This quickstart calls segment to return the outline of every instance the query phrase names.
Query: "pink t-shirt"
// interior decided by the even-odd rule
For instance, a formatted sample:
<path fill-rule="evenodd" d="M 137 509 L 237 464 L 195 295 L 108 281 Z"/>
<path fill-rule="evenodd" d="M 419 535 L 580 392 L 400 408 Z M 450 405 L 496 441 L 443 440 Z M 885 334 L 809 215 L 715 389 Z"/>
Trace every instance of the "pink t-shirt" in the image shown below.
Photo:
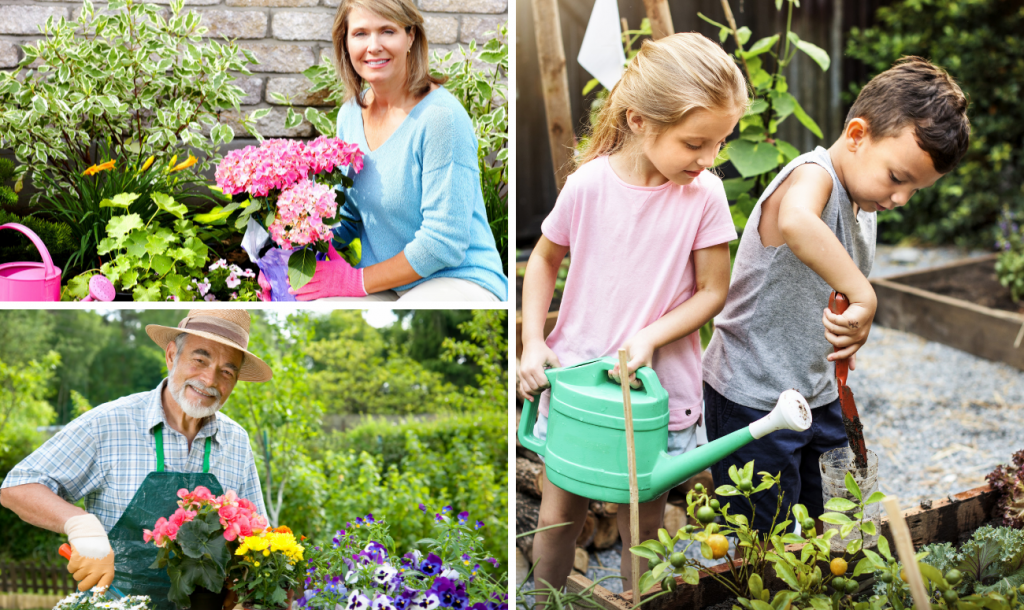
<path fill-rule="evenodd" d="M 570 246 L 571 262 L 556 325 L 546 341 L 564 367 L 615 353 L 628 339 L 692 297 L 696 285 L 691 251 L 728 242 L 737 238 L 721 179 L 705 170 L 690 185 L 682 186 L 669 182 L 656 188 L 628 185 L 615 174 L 606 156 L 588 162 L 568 178 L 552 211 L 542 224 L 542 233 L 555 244 Z M 669 395 L 670 430 L 682 430 L 696 423 L 701 414 L 702 396 L 701 359 L 699 333 L 695 332 L 655 351 L 652 366 Z M 541 397 L 540 412 L 547 416 L 548 392 Z"/>

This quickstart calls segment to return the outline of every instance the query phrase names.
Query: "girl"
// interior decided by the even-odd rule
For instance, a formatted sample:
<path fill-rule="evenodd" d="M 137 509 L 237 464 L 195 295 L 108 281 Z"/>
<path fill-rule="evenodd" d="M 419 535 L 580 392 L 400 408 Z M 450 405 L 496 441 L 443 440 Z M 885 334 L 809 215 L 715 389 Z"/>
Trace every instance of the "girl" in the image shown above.
<path fill-rule="evenodd" d="M 646 40 L 601 111 L 588 144 L 542 227 L 543 234 L 531 255 L 524 280 L 522 304 L 522 351 L 518 394 L 523 398 L 540 393 L 547 384 L 544 366 L 561 367 L 627 350 L 629 380 L 635 384 L 635 371 L 642 366 L 653 367 L 669 395 L 669 454 L 679 454 L 696 447 L 696 428 L 702 405 L 700 345 L 697 330 L 723 308 L 729 285 L 729 241 L 737 238 L 721 179 L 707 171 L 747 106 L 747 87 L 740 70 L 720 46 L 695 33 L 680 33 L 656 41 Z M 538 527 L 573 522 L 535 535 L 536 582 L 562 588 L 572 567 L 575 542 L 583 525 L 589 501 L 545 482 Z M 545 343 L 543 327 L 561 261 L 570 250 L 573 255 L 557 324 Z M 640 540 L 656 538 L 668 494 L 640 506 Z M 623 544 L 621 569 L 624 590 L 632 590 L 629 547 L 640 542 L 629 540 L 629 507 L 618 512 L 618 525 Z M 547 393 L 541 399 L 535 433 L 542 439 L 546 433 Z M 618 380 L 618 368 L 609 375 Z"/>

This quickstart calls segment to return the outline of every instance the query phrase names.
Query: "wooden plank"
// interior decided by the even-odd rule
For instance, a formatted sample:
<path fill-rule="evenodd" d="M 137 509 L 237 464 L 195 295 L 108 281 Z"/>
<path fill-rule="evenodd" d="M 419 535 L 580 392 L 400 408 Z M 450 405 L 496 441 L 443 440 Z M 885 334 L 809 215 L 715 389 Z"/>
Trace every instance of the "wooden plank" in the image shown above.
<path fill-rule="evenodd" d="M 878 303 L 874 322 L 882 326 L 916 334 L 926 339 L 939 342 L 983 358 L 1006 363 L 1024 371 L 1024 346 L 1014 349 L 1014 341 L 1024 321 L 1024 315 L 990 308 L 937 294 L 888 279 L 874 279 L 870 280 L 876 292 Z"/>
<path fill-rule="evenodd" d="M 962 269 L 983 263 L 987 264 L 997 259 L 1000 254 L 992 254 L 973 258 L 964 259 L 922 269 L 875 279 L 881 279 L 902 284 L 913 284 L 917 282 L 929 282 L 943 278 Z"/>
<path fill-rule="evenodd" d="M 928 509 L 917 507 L 902 512 L 908 524 L 915 547 L 936 542 L 949 542 L 957 544 L 963 535 L 969 533 L 990 519 L 998 499 L 998 493 L 985 485 L 943 499 L 934 501 Z M 644 604 L 651 610 L 666 610 L 678 608 L 703 608 L 727 600 L 731 595 L 727 589 L 712 578 L 702 574 L 700 582 L 697 586 L 686 585 L 677 577 L 678 590 Z M 607 610 L 629 610 L 632 606 L 632 591 L 618 595 L 597 584 L 593 589 L 597 602 Z M 569 591 L 578 592 L 592 585 L 592 581 L 583 576 L 577 575 L 569 577 Z M 771 569 L 767 571 L 765 586 L 770 589 L 777 589 L 784 586 Z M 880 526 L 880 534 L 892 542 L 888 519 L 883 516 Z M 730 570 L 729 564 L 721 564 L 712 568 L 717 574 Z M 793 544 L 786 547 L 790 551 L 797 553 L 804 544 Z M 660 585 L 651 591 L 660 592 Z"/>
<path fill-rule="evenodd" d="M 669 5 L 667 0 L 644 0 L 645 9 L 651 25 L 652 33 L 652 38 L 655 40 L 671 35 L 674 31 Z"/>
<path fill-rule="evenodd" d="M 549 141 L 557 187 L 561 189 L 571 169 L 571 163 L 575 142 L 566 68 L 566 58 L 563 44 L 559 13 L 557 0 L 532 0 L 539 61 Z"/>

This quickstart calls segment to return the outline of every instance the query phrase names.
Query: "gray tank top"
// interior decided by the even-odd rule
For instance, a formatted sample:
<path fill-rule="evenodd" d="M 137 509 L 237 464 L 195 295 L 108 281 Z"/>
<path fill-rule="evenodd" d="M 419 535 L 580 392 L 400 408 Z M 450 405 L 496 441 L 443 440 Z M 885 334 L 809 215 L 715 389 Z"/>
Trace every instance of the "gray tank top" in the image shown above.
<path fill-rule="evenodd" d="M 827 150 L 819 147 L 788 163 L 770 184 L 753 210 L 743 232 L 734 264 L 729 292 L 723 311 L 715 319 L 715 331 L 703 358 L 704 381 L 727 399 L 744 406 L 765 411 L 772 409 L 784 390 L 797 389 L 813 408 L 829 404 L 838 397 L 833 365 L 825 359 L 834 350 L 825 338 L 821 319 L 832 289 L 825 281 L 795 256 L 788 246 L 764 247 L 758 231 L 763 203 L 795 168 L 805 163 L 816 163 L 827 170 L 833 181 L 832 193 L 820 217 L 834 233 L 864 275 L 868 276 L 874 258 L 876 231 L 876 214 L 860 211 L 855 218 L 850 199 L 836 175 Z"/>

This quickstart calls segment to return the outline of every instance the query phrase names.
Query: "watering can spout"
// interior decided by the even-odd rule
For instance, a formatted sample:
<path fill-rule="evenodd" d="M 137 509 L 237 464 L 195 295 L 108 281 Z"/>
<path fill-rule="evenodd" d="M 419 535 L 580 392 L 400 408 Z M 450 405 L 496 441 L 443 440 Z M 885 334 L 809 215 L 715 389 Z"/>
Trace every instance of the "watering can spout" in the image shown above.
<path fill-rule="evenodd" d="M 721 460 L 755 439 L 761 438 L 772 432 L 783 429 L 805 431 L 810 427 L 812 420 L 811 411 L 805 399 L 796 390 L 788 390 L 782 393 L 774 409 L 766 416 L 752 423 L 748 427 L 734 432 L 679 456 L 670 456 L 663 451 L 659 457 L 652 473 L 651 486 L 656 496 L 665 492 Z"/>

